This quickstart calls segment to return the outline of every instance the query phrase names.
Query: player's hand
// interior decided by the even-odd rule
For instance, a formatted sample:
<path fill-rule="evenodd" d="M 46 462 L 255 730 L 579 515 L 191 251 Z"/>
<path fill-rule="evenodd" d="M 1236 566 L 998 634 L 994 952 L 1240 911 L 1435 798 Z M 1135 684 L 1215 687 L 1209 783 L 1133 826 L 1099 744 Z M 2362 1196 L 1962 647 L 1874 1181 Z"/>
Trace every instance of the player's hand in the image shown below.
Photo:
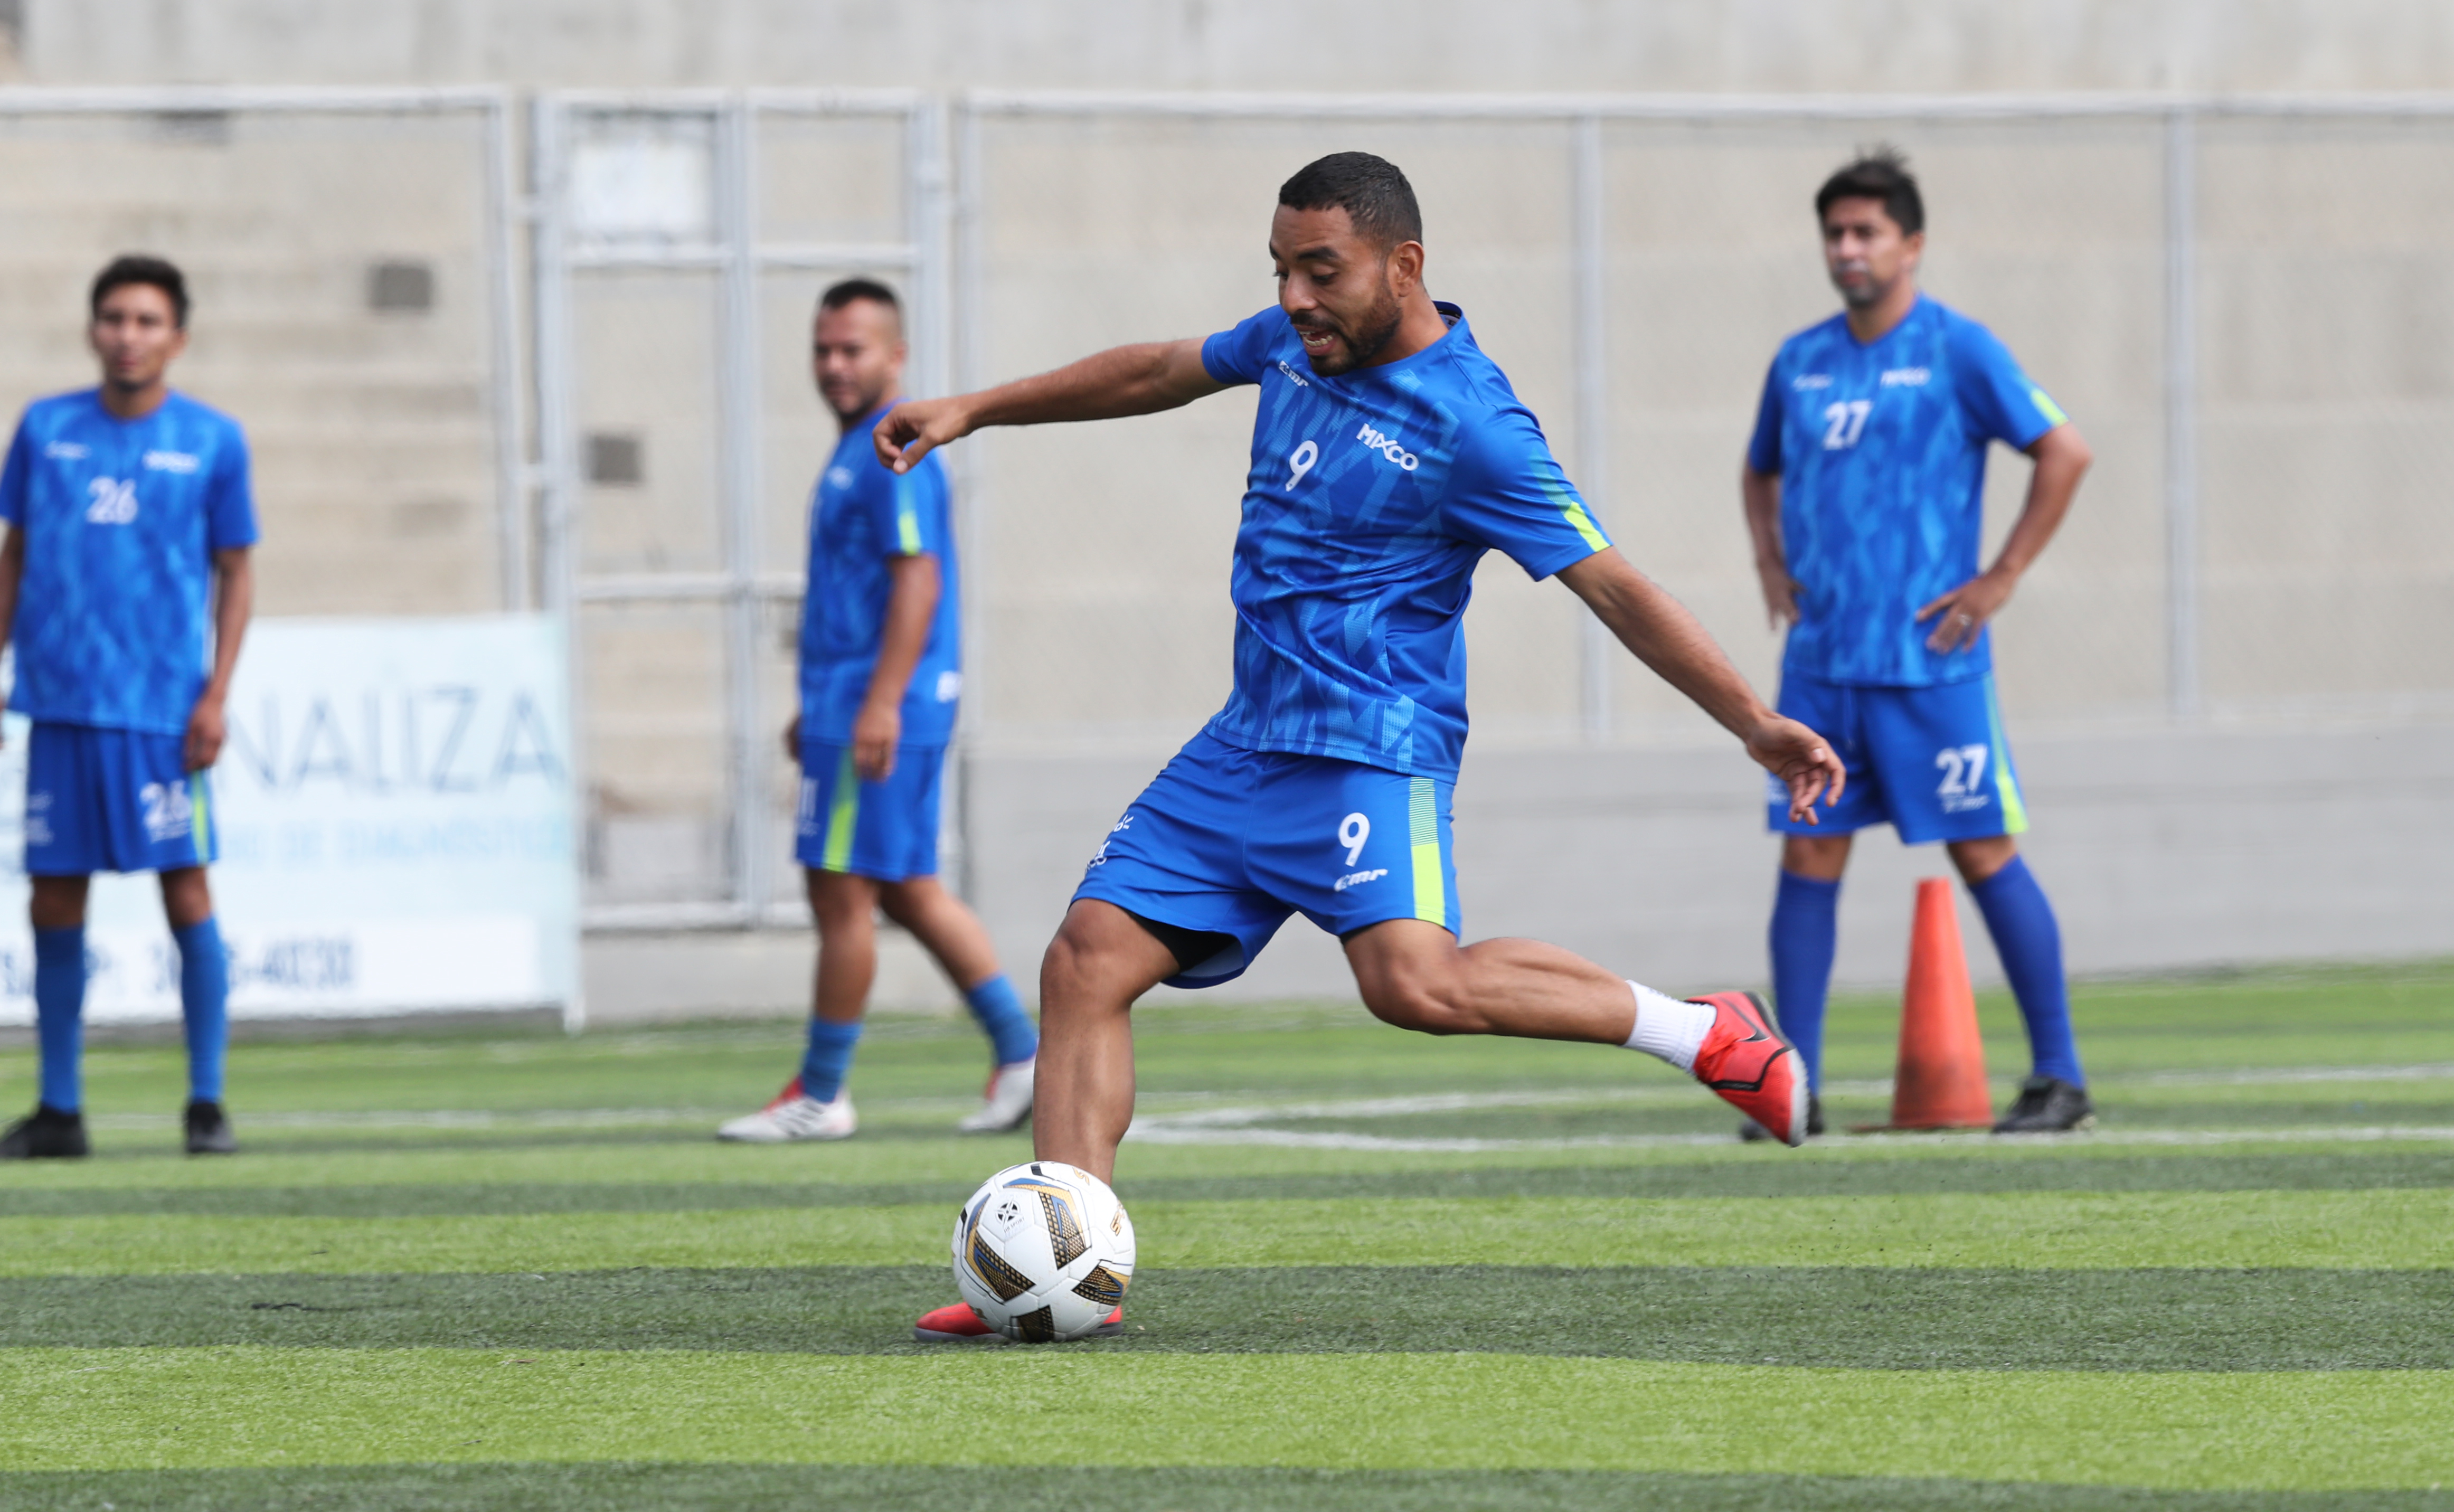
<path fill-rule="evenodd" d="M 185 769 L 191 772 L 204 771 L 214 765 L 226 738 L 227 727 L 223 707 L 218 699 L 209 696 L 199 699 L 192 711 L 184 740 L 183 755 Z"/>
<path fill-rule="evenodd" d="M 1770 627 L 1778 632 L 1800 618 L 1796 599 L 1801 586 L 1780 565 L 1759 567 L 1760 580 Z"/>
<path fill-rule="evenodd" d="M 1920 624 L 1940 615 L 1940 622 L 1925 642 L 1930 651 L 1946 654 L 1972 646 L 1981 631 L 2009 599 L 2016 585 L 2013 578 L 1988 571 L 1925 605 L 1915 616 Z"/>
<path fill-rule="evenodd" d="M 788 722 L 783 733 L 782 739 L 788 758 L 797 763 L 800 756 L 800 742 L 801 716 L 796 713 Z"/>
<path fill-rule="evenodd" d="M 896 474 L 903 474 L 930 452 L 969 433 L 972 428 L 958 395 L 935 399 L 908 401 L 895 407 L 872 431 L 873 447 L 879 461 Z"/>
<path fill-rule="evenodd" d="M 1822 736 L 1800 722 L 1775 716 L 1760 724 L 1745 743 L 1749 756 L 1784 783 L 1789 793 L 1789 818 L 1794 822 L 1820 823 L 1812 809 L 1819 796 L 1827 808 L 1837 804 L 1845 786 L 1846 773 L 1842 763 Z"/>
<path fill-rule="evenodd" d="M 863 780 L 881 783 L 893 773 L 900 733 L 900 707 L 864 704 L 855 719 L 853 734 L 853 753 L 855 771 Z"/>

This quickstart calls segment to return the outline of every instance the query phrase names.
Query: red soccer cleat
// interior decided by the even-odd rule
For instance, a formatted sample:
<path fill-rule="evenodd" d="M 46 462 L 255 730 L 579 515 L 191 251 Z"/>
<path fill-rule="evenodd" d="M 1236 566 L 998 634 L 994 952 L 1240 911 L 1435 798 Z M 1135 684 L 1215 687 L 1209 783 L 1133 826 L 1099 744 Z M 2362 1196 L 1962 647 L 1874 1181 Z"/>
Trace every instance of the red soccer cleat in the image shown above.
<path fill-rule="evenodd" d="M 1733 991 L 1710 994 L 1688 1000 L 1712 1006 L 1718 1015 L 1698 1051 L 1692 1075 L 1778 1139 L 1793 1148 L 1804 1142 L 1809 1127 L 1809 1088 L 1801 1058 L 1781 1038 L 1761 999 L 1752 993 Z"/>
<path fill-rule="evenodd" d="M 1003 1337 L 991 1328 L 967 1303 L 959 1302 L 926 1313 L 915 1322 L 914 1333 L 915 1341 L 925 1342 L 980 1342 L 1000 1341 Z M 1122 1333 L 1121 1310 L 1118 1306 L 1089 1337 L 1112 1337 Z"/>

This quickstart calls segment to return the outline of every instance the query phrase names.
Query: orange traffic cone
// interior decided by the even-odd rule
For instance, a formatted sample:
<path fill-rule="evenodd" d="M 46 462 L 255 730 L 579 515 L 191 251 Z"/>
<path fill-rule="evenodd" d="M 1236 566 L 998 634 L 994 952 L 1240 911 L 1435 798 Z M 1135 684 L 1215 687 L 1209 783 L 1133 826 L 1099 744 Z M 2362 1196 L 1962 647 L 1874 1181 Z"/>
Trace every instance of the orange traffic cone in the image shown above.
<path fill-rule="evenodd" d="M 1918 884 L 1890 1128 L 1907 1130 L 1990 1127 L 1994 1119 L 1985 1077 L 1984 1058 L 1951 884 L 1944 878 L 1923 878 Z"/>

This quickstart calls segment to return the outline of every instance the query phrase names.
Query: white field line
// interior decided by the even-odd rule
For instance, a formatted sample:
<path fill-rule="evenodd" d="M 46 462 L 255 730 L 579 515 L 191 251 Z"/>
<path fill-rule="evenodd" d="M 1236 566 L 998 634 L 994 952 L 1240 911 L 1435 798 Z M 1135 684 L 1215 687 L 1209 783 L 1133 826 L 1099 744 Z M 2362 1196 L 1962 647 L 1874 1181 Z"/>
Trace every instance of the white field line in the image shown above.
<path fill-rule="evenodd" d="M 1455 1093 L 1292 1103 L 1246 1103 L 1143 1118 L 1127 1137 L 1143 1142 L 1278 1144 L 1293 1147 L 1451 1151 L 1667 1145 L 1725 1142 L 1718 1136 L 1601 1136 L 1551 1139 L 1390 1139 L 1373 1136 L 1267 1130 L 1253 1125 L 1290 1119 L 1393 1118 L 1505 1108 L 1689 1102 L 1697 1096 L 1693 1087 L 1663 1085 Z M 724 1120 L 740 1109 L 665 1107 L 508 1111 L 461 1109 L 239 1113 L 244 1125 L 267 1129 L 569 1129 L 684 1125 Z M 2454 1079 L 2454 1063 L 2402 1066 L 2318 1067 L 2109 1075 L 2097 1079 L 2100 1086 L 2254 1086 Z M 175 1115 L 95 1114 L 88 1121 L 101 1130 L 156 1130 L 177 1124 Z M 1889 1096 L 1891 1079 L 1831 1079 L 1823 1089 L 1843 1096 Z M 910 1099 L 875 1105 L 908 1112 L 959 1111 L 972 1105 L 958 1099 Z M 2218 1137 L 2218 1143 L 2259 1138 L 2349 1138 L 2351 1133 L 2243 1131 Z M 2192 1142 L 2174 1130 L 2172 1136 L 2137 1134 L 2080 1136 L 2095 1142 Z M 2429 1131 L 2378 1132 L 2377 1138 L 2431 1138 Z"/>

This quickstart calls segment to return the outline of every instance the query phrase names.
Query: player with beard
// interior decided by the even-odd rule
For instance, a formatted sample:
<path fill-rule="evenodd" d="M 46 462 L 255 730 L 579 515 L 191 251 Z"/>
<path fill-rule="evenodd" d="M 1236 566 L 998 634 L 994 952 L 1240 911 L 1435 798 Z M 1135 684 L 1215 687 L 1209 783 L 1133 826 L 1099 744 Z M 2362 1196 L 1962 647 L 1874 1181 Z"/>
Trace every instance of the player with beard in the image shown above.
<path fill-rule="evenodd" d="M 992 1068 L 983 1104 L 958 1123 L 967 1133 L 1013 1129 L 1031 1115 L 1037 1034 L 977 917 L 936 879 L 940 777 L 960 688 L 958 595 L 947 478 L 935 460 L 897 474 L 873 455 L 870 429 L 898 403 L 906 351 L 898 298 L 882 283 L 852 278 L 822 294 L 813 326 L 813 376 L 839 427 L 839 441 L 814 492 L 800 654 L 800 707 L 783 738 L 801 770 L 795 844 L 819 937 L 812 1018 L 801 1069 L 764 1109 L 723 1124 L 719 1139 L 762 1143 L 849 1138 L 857 1117 L 845 1085 L 875 969 L 875 914 L 881 909 L 931 951 L 991 1039 Z"/>
<path fill-rule="evenodd" d="M 1135 1103 L 1130 1008 L 1154 985 L 1211 986 L 1242 973 L 1294 912 L 1340 937 L 1365 1005 L 1383 1021 L 1422 1032 L 1577 1040 L 1647 1051 L 1689 1073 L 1792 1144 L 1804 1139 L 1806 1087 L 1799 1060 L 1748 993 L 1674 999 L 1554 946 L 1520 938 L 1460 944 L 1449 808 L 1466 731 L 1462 619 L 1477 561 L 1498 548 L 1538 579 L 1556 575 L 1645 663 L 1708 711 L 1782 784 L 1801 820 L 1844 775 L 1818 734 L 1765 708 L 1694 618 L 1615 551 L 1552 457 L 1538 424 L 1477 344 L 1460 310 L 1430 298 L 1418 203 L 1402 172 L 1380 158 L 1349 151 L 1313 162 L 1282 186 L 1269 238 L 1279 304 L 1214 337 L 1113 349 L 1053 373 L 976 393 L 900 405 L 874 432 L 879 454 L 901 472 L 977 428 L 1153 413 L 1245 383 L 1261 387 L 1231 584 L 1237 617 L 1234 688 L 1226 706 L 1158 775 L 1100 844 L 1044 962 L 1036 1154 L 1108 1177 Z M 918 1320 L 923 1341 L 988 1338 L 987 1325 L 959 1302 Z"/>

